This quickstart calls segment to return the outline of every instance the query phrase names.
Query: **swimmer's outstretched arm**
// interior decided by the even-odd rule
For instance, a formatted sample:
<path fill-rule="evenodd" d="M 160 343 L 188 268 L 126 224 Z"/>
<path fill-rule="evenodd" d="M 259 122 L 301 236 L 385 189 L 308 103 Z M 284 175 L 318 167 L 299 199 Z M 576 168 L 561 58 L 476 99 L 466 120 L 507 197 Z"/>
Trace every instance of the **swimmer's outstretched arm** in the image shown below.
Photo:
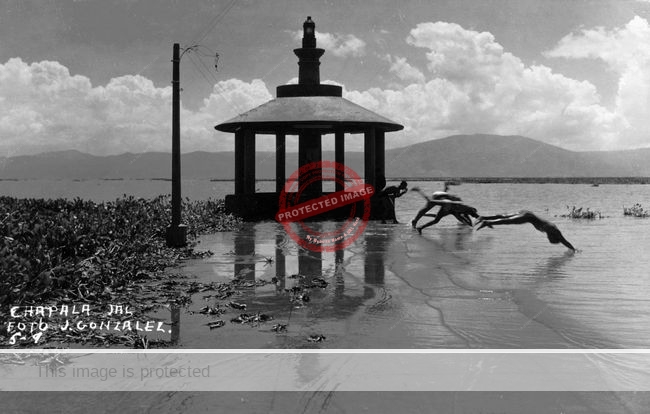
<path fill-rule="evenodd" d="M 566 247 L 571 250 L 575 252 L 576 250 L 572 244 L 561 235 L 560 236 L 560 242 Z"/>

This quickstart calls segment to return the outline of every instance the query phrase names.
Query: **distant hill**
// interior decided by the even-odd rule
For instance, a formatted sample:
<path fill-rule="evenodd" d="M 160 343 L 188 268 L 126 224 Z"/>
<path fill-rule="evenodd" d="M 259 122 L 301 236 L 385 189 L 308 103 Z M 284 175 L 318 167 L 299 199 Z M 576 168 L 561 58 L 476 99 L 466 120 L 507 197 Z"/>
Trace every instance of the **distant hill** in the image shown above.
<path fill-rule="evenodd" d="M 386 176 L 392 177 L 650 177 L 650 148 L 629 151 L 587 152 L 570 151 L 521 136 L 478 135 L 460 135 L 429 141 L 386 151 Z M 168 178 L 171 174 L 171 154 L 157 152 L 137 154 L 128 153 L 109 156 L 95 156 L 76 151 L 59 151 L 30 156 L 0 157 L 0 179 L 36 179 L 40 178 L 69 179 Z M 232 179 L 234 171 L 234 154 L 230 152 L 191 152 L 182 155 L 182 174 L 184 178 Z M 257 178 L 273 178 L 275 173 L 275 154 L 271 152 L 257 152 Z M 363 154 L 359 152 L 349 152 L 345 154 L 347 164 L 361 175 L 363 171 Z M 297 153 L 287 153 L 287 176 L 297 169 Z M 333 151 L 323 153 L 323 159 L 334 159 Z"/>
<path fill-rule="evenodd" d="M 478 135 L 460 135 L 416 144 L 387 152 L 386 157 L 388 176 L 424 177 L 428 176 L 441 177 L 617 177 L 650 176 L 650 149 L 630 151 L 602 152 L 582 152 L 570 151 L 521 136 Z"/>

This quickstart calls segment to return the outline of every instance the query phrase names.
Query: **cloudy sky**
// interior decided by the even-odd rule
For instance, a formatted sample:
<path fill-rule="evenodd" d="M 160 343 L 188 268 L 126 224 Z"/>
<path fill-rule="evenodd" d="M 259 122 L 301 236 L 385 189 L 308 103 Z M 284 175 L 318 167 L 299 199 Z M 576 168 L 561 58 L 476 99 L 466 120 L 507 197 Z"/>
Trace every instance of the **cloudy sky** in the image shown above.
<path fill-rule="evenodd" d="M 321 62 L 321 80 L 343 85 L 344 97 L 406 126 L 403 131 L 387 134 L 387 148 L 459 134 L 483 133 L 526 136 L 571 150 L 634 149 L 650 145 L 650 0 L 267 0 L 49 0 L 0 0 L 0 157 L 72 149 L 99 155 L 149 151 L 171 151 L 171 54 L 174 41 L 185 47 L 199 45 L 182 56 L 182 151 L 232 151 L 232 135 L 216 132 L 213 126 L 275 97 L 276 86 L 297 81 L 297 59 L 291 50 L 299 47 L 303 20 L 310 14 L 316 24 L 318 46 L 327 49 Z M 271 150 L 274 140 L 266 136 L 258 138 L 257 150 Z M 352 137 L 345 143 L 349 149 L 359 150 L 362 140 Z M 327 149 L 333 139 L 324 139 Z"/>

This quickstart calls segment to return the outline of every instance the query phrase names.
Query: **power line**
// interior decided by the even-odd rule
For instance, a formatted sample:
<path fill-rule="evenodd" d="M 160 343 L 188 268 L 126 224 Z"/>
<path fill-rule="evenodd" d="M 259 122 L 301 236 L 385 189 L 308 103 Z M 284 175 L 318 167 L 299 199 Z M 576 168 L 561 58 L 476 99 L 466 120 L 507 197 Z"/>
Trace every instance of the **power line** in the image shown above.
<path fill-rule="evenodd" d="M 202 41 L 216 26 L 228 13 L 237 2 L 239 0 L 231 0 L 229 4 L 216 16 L 212 20 L 207 27 L 199 37 L 194 39 L 192 43 L 196 44 Z"/>
<path fill-rule="evenodd" d="M 212 72 L 205 69 L 205 65 L 200 65 L 197 63 L 197 58 L 190 56 L 189 58 L 191 63 L 194 68 L 210 86 L 211 90 L 218 81 Z M 201 62 L 200 58 L 198 58 L 199 62 Z"/>
<path fill-rule="evenodd" d="M 201 63 L 201 67 L 196 59 L 191 55 L 189 57 L 190 61 L 194 67 L 204 79 L 212 88 L 214 90 L 219 94 L 221 98 L 229 104 L 238 112 L 242 112 L 243 108 L 238 104 L 228 99 L 223 89 L 219 84 L 218 80 L 214 74 L 206 65 L 205 63 L 199 59 L 197 60 Z M 212 80 L 209 79 L 211 76 Z"/>

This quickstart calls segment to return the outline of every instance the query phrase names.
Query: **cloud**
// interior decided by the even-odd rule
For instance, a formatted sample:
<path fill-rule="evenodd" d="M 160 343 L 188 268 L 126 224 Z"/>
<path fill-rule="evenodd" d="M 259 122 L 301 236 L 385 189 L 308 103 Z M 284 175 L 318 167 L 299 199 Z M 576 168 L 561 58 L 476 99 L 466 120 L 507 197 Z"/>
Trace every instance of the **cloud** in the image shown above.
<path fill-rule="evenodd" d="M 615 109 L 604 107 L 595 86 L 589 82 L 569 78 L 543 65 L 528 65 L 502 47 L 490 33 L 473 31 L 452 23 L 422 23 L 413 28 L 405 41 L 423 60 L 388 55 L 382 56 L 385 72 L 383 86 L 361 90 L 343 89 L 344 97 L 405 126 L 403 131 L 387 134 L 386 146 L 390 148 L 457 134 L 483 133 L 522 135 L 573 150 L 618 149 L 650 145 L 650 132 L 646 124 L 650 102 L 650 49 L 650 27 L 645 19 L 635 18 L 623 27 L 609 30 L 597 28 L 568 35 L 546 54 L 548 58 L 601 59 L 619 76 L 618 93 Z M 30 63 L 14 57 L 0 66 L 0 155 L 25 154 L 64 149 L 75 149 L 101 155 L 128 152 L 171 151 L 171 86 L 158 87 L 150 80 L 137 74 L 113 78 L 105 85 L 95 86 L 84 76 L 70 74 L 69 70 L 58 62 L 46 61 Z M 273 98 L 273 94 L 262 80 L 229 79 L 216 83 L 198 110 L 181 109 L 182 151 L 229 151 L 233 150 L 233 135 L 214 131 L 214 126 Z M 274 145 L 273 139 L 259 138 L 257 150 L 272 150 Z M 346 140 L 347 150 L 361 150 L 363 139 Z M 324 139 L 323 149 L 330 149 L 332 140 Z M 295 148 L 295 137 L 288 137 L 289 148 Z"/>
<path fill-rule="evenodd" d="M 426 59 L 426 71 L 421 72 L 424 78 L 417 77 L 417 82 L 405 83 L 399 88 L 386 89 L 374 88 L 363 91 L 346 91 L 345 96 L 404 125 L 405 129 L 399 136 L 399 144 L 404 145 L 454 134 L 487 133 L 510 135 L 522 135 L 574 150 L 607 148 L 617 141 L 618 131 L 625 126 L 625 120 L 602 105 L 596 88 L 589 82 L 571 79 L 540 65 L 528 66 L 517 57 L 505 51 L 491 33 L 468 30 L 454 23 L 430 22 L 417 25 L 405 40 L 408 44 L 423 51 Z M 390 59 L 390 70 L 403 80 L 408 80 L 397 67 L 417 69 L 404 59 Z"/>
<path fill-rule="evenodd" d="M 366 55 L 366 42 L 351 34 L 335 34 L 316 31 L 317 47 L 327 50 L 328 55 L 331 54 L 338 57 L 358 57 Z M 293 38 L 296 42 L 301 42 L 303 35 L 303 31 L 295 31 L 291 33 Z"/>
<path fill-rule="evenodd" d="M 386 55 L 384 59 L 390 63 L 389 71 L 397 76 L 400 80 L 405 81 L 410 81 L 418 83 L 421 83 L 425 81 L 425 77 L 423 73 L 418 69 L 407 62 L 406 58 L 402 57 L 394 57 L 390 55 Z"/>
<path fill-rule="evenodd" d="M 583 30 L 578 33 L 571 33 L 560 40 L 556 47 L 544 54 L 549 57 L 572 59 L 594 59 L 604 62 L 619 78 L 614 113 L 622 119 L 625 125 L 620 134 L 612 140 L 611 145 L 621 148 L 632 148 L 642 146 L 650 146 L 650 127 L 647 122 L 650 117 L 650 55 L 650 26 L 647 20 L 637 16 L 624 26 L 610 30 L 601 27 Z"/>
<path fill-rule="evenodd" d="M 130 75 L 114 78 L 104 86 L 92 86 L 88 78 L 78 75 L 71 75 L 66 67 L 57 62 L 45 61 L 28 64 L 17 57 L 0 66 L 0 134 L 0 157 L 66 149 L 76 149 L 98 155 L 151 151 L 171 151 L 171 87 L 157 88 L 150 79 L 137 75 Z M 199 111 L 190 111 L 181 107 L 181 135 L 183 151 L 206 150 L 211 151 L 232 150 L 232 136 L 221 135 L 214 129 L 214 125 L 269 100 L 271 96 L 263 81 L 255 80 L 248 83 L 237 80 L 230 80 L 217 83 Z"/>

